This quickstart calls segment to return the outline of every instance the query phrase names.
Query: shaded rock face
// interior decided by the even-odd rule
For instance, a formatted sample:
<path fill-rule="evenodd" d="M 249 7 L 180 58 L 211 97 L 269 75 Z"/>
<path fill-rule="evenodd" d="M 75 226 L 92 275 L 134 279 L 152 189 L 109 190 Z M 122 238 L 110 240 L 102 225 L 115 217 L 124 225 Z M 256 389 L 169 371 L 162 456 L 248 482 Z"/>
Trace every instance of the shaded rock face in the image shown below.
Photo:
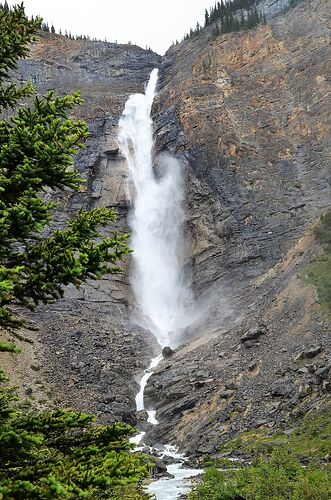
<path fill-rule="evenodd" d="M 172 47 L 162 60 L 155 54 L 136 47 L 84 41 L 72 41 L 59 36 L 45 35 L 32 49 L 31 59 L 20 64 L 19 79 L 24 80 L 32 74 L 40 92 L 56 87 L 65 93 L 80 89 L 86 103 L 77 113 L 89 122 L 91 134 L 86 150 L 79 154 L 77 164 L 87 183 L 83 192 L 61 196 L 61 207 L 56 215 L 56 222 L 60 227 L 80 207 L 116 206 L 119 214 L 117 229 L 127 230 L 127 170 L 116 141 L 118 119 L 129 93 L 142 91 L 151 69 L 160 65 L 159 91 L 153 110 L 158 151 L 168 150 L 183 160 L 187 167 L 186 228 L 188 266 L 191 270 L 193 287 L 201 319 L 185 331 L 182 337 L 184 345 L 162 361 L 146 387 L 146 398 L 154 403 L 160 424 L 147 433 L 149 443 L 172 442 L 193 455 L 213 453 L 224 439 L 238 432 L 264 424 L 273 429 L 295 416 L 296 412 L 307 411 L 327 398 L 330 390 L 330 323 L 322 318 L 316 302 L 316 291 L 304 285 L 299 276 L 318 252 L 311 227 L 330 202 L 330 172 L 326 154 L 329 148 L 327 93 L 329 56 L 327 45 L 328 1 L 315 0 L 302 3 L 287 13 L 252 31 L 224 35 L 212 41 L 208 29 L 195 39 Z M 153 337 L 130 320 L 134 304 L 129 284 L 129 259 L 122 274 L 91 283 L 79 290 L 68 289 L 65 298 L 52 307 L 40 308 L 33 317 L 40 328 L 40 370 L 60 403 L 95 412 L 102 421 L 109 422 L 117 418 L 133 423 L 136 419 L 134 397 L 138 389 L 137 379 L 157 349 Z M 271 15 L 284 6 L 282 1 L 272 3 Z"/>

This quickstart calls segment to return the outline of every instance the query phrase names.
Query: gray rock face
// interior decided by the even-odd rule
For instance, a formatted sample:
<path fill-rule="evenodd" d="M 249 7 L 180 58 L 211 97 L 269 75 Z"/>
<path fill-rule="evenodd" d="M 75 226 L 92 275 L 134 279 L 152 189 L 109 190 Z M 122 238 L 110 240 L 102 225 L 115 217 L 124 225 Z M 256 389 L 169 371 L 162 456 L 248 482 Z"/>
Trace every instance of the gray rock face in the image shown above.
<path fill-rule="evenodd" d="M 321 321 L 313 288 L 306 287 L 299 277 L 317 252 L 311 227 L 323 210 L 330 205 L 330 166 L 326 156 L 331 146 L 326 117 L 331 109 L 326 105 L 327 69 L 330 59 L 330 50 L 327 44 L 327 1 L 300 2 L 297 7 L 250 32 L 224 35 L 213 41 L 207 29 L 194 39 L 170 48 L 162 62 L 160 89 L 154 108 L 158 149 L 167 149 L 185 160 L 188 166 L 187 197 L 187 234 L 190 241 L 189 261 L 192 269 L 192 284 L 197 300 L 197 307 L 208 312 L 185 332 L 185 346 L 177 351 L 170 361 L 164 360 L 149 381 L 146 391 L 155 405 L 160 425 L 149 433 L 150 444 L 161 439 L 176 443 L 185 451 L 198 455 L 205 453 L 239 431 L 253 428 L 263 422 L 272 429 L 295 417 L 297 411 L 304 412 L 325 400 L 329 385 L 321 383 L 312 371 L 316 360 L 325 364 L 330 347 L 330 323 Z M 302 351 L 309 352 L 311 345 L 321 345 L 320 359 L 307 356 L 303 362 L 305 370 L 299 372 L 294 358 Z M 203 378 L 194 376 L 202 369 L 209 373 Z M 225 387 L 231 381 L 238 388 L 230 391 Z M 254 327 L 261 322 L 268 327 L 262 331 Z"/>

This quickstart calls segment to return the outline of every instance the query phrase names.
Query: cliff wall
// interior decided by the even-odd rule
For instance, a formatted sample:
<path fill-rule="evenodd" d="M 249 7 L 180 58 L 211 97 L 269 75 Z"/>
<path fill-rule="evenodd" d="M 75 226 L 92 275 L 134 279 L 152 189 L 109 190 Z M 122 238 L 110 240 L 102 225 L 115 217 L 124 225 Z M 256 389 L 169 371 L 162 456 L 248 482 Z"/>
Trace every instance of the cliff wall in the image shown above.
<path fill-rule="evenodd" d="M 165 360 L 151 380 L 146 395 L 156 403 L 161 424 L 152 431 L 151 440 L 172 440 L 193 453 L 213 452 L 220 441 L 239 431 L 265 424 L 272 428 L 291 419 L 297 411 L 307 411 L 329 396 L 323 391 L 317 370 L 330 365 L 330 323 L 323 318 L 316 303 L 316 293 L 312 287 L 305 286 L 302 276 L 307 266 L 318 250 L 312 234 L 312 226 L 330 203 L 330 133 L 327 122 L 331 106 L 327 105 L 329 53 L 328 1 L 303 2 L 288 12 L 251 31 L 222 35 L 215 39 L 207 29 L 194 39 L 171 48 L 163 60 L 161 67 L 161 88 L 155 108 L 158 148 L 170 150 L 188 164 L 187 229 L 191 242 L 192 281 L 197 300 L 197 308 L 206 309 L 199 323 L 192 326 L 182 339 L 197 338 L 177 351 L 171 360 Z M 315 349 L 317 354 L 305 363 L 303 352 Z"/>
<path fill-rule="evenodd" d="M 41 307 L 29 318 L 35 322 L 40 332 L 33 338 L 35 346 L 31 348 L 26 343 L 22 344 L 23 353 L 17 366 L 15 356 L 7 356 L 6 367 L 12 374 L 13 381 L 18 382 L 23 392 L 29 395 L 41 406 L 58 404 L 97 414 L 100 420 L 106 422 L 122 419 L 130 423 L 135 423 L 135 396 L 138 390 L 137 380 L 148 363 L 155 349 L 155 341 L 151 334 L 133 324 L 131 317 L 133 305 L 129 284 L 129 258 L 122 273 L 89 283 L 78 290 L 68 286 L 64 299 L 51 306 Z M 32 46 L 29 59 L 20 61 L 16 78 L 20 81 L 31 80 L 41 95 L 53 89 L 59 94 L 67 94 L 79 90 L 84 100 L 83 105 L 74 110 L 76 118 L 84 118 L 88 123 L 91 135 L 84 150 L 77 155 L 76 164 L 85 182 L 79 193 L 67 192 L 61 196 L 53 193 L 46 194 L 61 204 L 54 217 L 54 227 L 63 227 L 68 219 L 80 208 L 87 209 L 95 207 L 117 207 L 118 219 L 115 227 L 109 229 L 110 234 L 115 228 L 127 233 L 127 169 L 123 158 L 118 154 L 117 135 L 117 124 L 128 96 L 135 92 L 142 92 L 151 70 L 159 65 L 161 58 L 156 54 L 133 45 L 122 45 L 84 40 L 72 40 L 61 36 L 42 33 L 39 41 Z"/>
<path fill-rule="evenodd" d="M 309 263 L 320 251 L 313 237 L 313 228 L 320 215 L 330 204 L 330 133 L 327 122 L 330 111 L 327 101 L 330 66 L 328 0 L 303 1 L 284 15 L 272 16 L 283 8 L 283 1 L 260 4 L 270 13 L 267 24 L 250 31 L 223 35 L 215 39 L 207 28 L 196 38 L 171 47 L 163 58 L 134 46 L 71 40 L 59 36 L 45 35 L 32 47 L 31 58 L 20 63 L 18 79 L 32 79 L 41 93 L 53 88 L 65 93 L 80 89 L 86 102 L 76 114 L 88 121 L 91 133 L 86 150 L 78 155 L 77 164 L 87 183 L 80 193 L 65 193 L 55 219 L 60 227 L 79 207 L 116 206 L 119 214 L 117 228 L 127 230 L 127 170 L 116 141 L 118 119 L 129 94 L 142 91 L 151 69 L 160 65 L 159 91 L 153 110 L 158 151 L 168 150 L 182 160 L 187 179 L 186 213 L 187 261 L 200 319 L 182 334 L 183 346 L 161 364 L 146 388 L 146 395 L 156 406 L 160 425 L 149 431 L 149 441 L 171 441 L 195 455 L 215 451 L 220 442 L 238 431 L 264 425 L 274 428 L 291 420 L 299 410 L 305 412 L 329 399 L 330 383 L 321 373 L 327 373 L 330 365 L 330 323 L 319 310 L 315 287 L 305 285 L 302 278 Z M 134 423 L 136 419 L 134 397 L 137 390 L 137 378 L 155 350 L 155 342 L 149 333 L 133 323 L 132 314 L 134 305 L 129 285 L 130 260 L 122 273 L 85 286 L 78 290 L 68 289 L 64 299 L 51 307 L 40 307 L 33 317 L 40 329 L 34 355 L 28 347 L 20 365 L 15 367 L 7 355 L 15 379 L 43 405 L 46 400 L 97 413 L 100 419 L 108 422 L 118 418 Z"/>

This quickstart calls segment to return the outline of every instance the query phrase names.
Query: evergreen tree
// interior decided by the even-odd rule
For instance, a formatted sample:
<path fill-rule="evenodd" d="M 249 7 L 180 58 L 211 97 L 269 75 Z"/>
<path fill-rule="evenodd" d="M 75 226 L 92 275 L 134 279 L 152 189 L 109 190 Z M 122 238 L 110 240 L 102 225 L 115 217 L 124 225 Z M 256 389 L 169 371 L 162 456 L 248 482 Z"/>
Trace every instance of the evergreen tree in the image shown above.
<path fill-rule="evenodd" d="M 41 30 L 45 32 L 49 32 L 50 31 L 48 23 L 42 23 L 41 26 Z"/>
<path fill-rule="evenodd" d="M 35 97 L 32 106 L 17 106 L 22 97 L 32 97 L 34 89 L 28 84 L 20 88 L 10 81 L 10 71 L 16 68 L 18 58 L 27 56 L 29 45 L 40 28 L 41 19 L 30 20 L 25 16 L 23 5 L 10 10 L 0 9 L 0 111 L 11 108 L 12 120 L 0 120 L 0 328 L 6 329 L 15 336 L 22 321 L 17 315 L 17 306 L 33 309 L 39 302 L 48 303 L 63 295 L 63 287 L 71 282 L 77 287 L 88 278 L 96 279 L 108 272 L 112 273 L 118 271 L 118 263 L 128 252 L 125 235 L 114 233 L 107 238 L 103 238 L 97 226 L 106 226 L 116 218 L 113 210 L 99 209 L 79 213 L 63 230 L 52 231 L 50 225 L 54 204 L 44 200 L 43 190 L 78 189 L 81 181 L 74 167 L 73 154 L 81 147 L 88 134 L 86 124 L 67 117 L 73 106 L 82 102 L 78 93 L 60 98 L 51 93 L 43 97 Z M 95 425 L 93 416 L 62 409 L 42 413 L 28 412 L 8 384 L 4 371 L 0 368 L 0 498 L 13 500 L 62 498 L 69 499 L 85 498 L 92 500 L 100 498 L 144 498 L 137 483 L 148 473 L 149 461 L 141 454 L 132 452 L 127 436 L 133 431 L 127 424 L 119 423 L 109 426 Z M 0 352 L 18 353 L 14 343 L 0 343 Z M 47 227 L 47 235 L 42 231 Z"/>
<path fill-rule="evenodd" d="M 216 23 L 213 29 L 212 34 L 213 38 L 217 38 L 221 33 L 221 31 L 220 31 L 218 23 Z"/>
<path fill-rule="evenodd" d="M 217 2 L 209 10 L 205 9 L 205 18 L 204 27 L 205 27 L 211 24 L 220 23 L 221 28 L 215 25 L 212 29 L 212 38 L 214 39 L 222 33 L 227 33 L 244 29 L 250 29 L 261 23 L 266 23 L 265 15 L 259 13 L 256 7 L 256 0 L 238 0 L 226 1 L 222 0 Z M 192 38 L 201 31 L 201 27 L 197 26 L 195 30 L 190 29 L 190 32 L 184 36 L 184 40 Z M 290 0 L 290 2 L 296 3 L 301 0 Z M 248 11 L 245 15 L 243 11 Z"/>
<path fill-rule="evenodd" d="M 209 25 L 210 21 L 209 16 L 209 14 L 206 8 L 205 10 L 205 23 L 204 25 L 205 27 Z"/>

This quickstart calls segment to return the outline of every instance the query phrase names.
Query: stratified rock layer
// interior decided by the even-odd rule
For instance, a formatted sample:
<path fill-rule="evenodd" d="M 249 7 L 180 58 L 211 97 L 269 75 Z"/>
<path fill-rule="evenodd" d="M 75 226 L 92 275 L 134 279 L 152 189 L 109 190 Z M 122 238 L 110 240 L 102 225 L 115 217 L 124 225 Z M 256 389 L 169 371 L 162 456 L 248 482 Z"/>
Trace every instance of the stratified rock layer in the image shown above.
<path fill-rule="evenodd" d="M 197 39 L 170 48 L 161 65 L 161 88 L 155 107 L 158 148 L 170 150 L 185 160 L 188 165 L 187 232 L 191 240 L 192 280 L 197 299 L 197 308 L 207 309 L 200 322 L 185 332 L 184 341 L 192 336 L 198 339 L 182 347 L 168 360 L 164 360 L 148 384 L 145 395 L 155 403 L 160 424 L 149 435 L 150 442 L 163 440 L 178 443 L 182 449 L 198 455 L 216 450 L 221 441 L 237 432 L 264 424 L 272 428 L 294 416 L 295 412 L 307 411 L 327 398 L 330 384 L 322 384 L 316 373 L 330 365 L 330 323 L 322 319 L 316 303 L 315 290 L 305 286 L 299 275 L 317 252 L 311 226 L 330 203 L 330 167 L 328 160 L 330 133 L 327 124 L 330 108 L 327 103 L 328 73 L 330 63 L 328 13 L 328 1 L 316 0 L 302 3 L 287 13 L 252 31 L 223 35 L 214 40 L 206 29 Z M 317 344 L 322 348 L 311 360 L 296 362 L 299 351 L 315 349 Z"/>

